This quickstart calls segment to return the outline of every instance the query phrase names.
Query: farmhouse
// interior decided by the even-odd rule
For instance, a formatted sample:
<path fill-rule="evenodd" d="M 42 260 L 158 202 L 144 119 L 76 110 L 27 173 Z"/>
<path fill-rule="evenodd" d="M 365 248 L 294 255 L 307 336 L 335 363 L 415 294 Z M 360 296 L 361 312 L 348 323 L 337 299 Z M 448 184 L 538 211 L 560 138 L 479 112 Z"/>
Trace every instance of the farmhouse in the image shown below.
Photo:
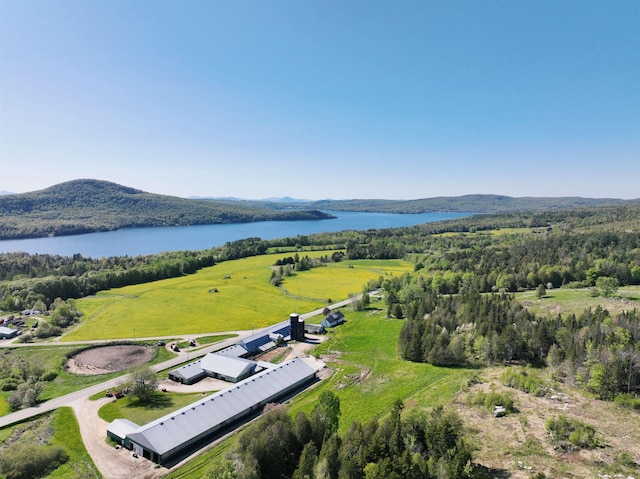
<path fill-rule="evenodd" d="M 258 411 L 268 403 L 284 399 L 297 390 L 310 383 L 315 379 L 315 370 L 301 359 L 296 359 L 275 366 L 239 382 L 229 388 L 206 397 L 144 426 L 138 426 L 129 421 L 115 420 L 107 428 L 108 436 L 141 456 L 159 464 L 172 464 L 198 447 L 209 442 L 226 427 Z"/>
<path fill-rule="evenodd" d="M 341 311 L 331 311 L 326 315 L 325 319 L 322 320 L 321 325 L 326 328 L 331 328 L 339 325 L 345 322 L 344 316 Z"/>

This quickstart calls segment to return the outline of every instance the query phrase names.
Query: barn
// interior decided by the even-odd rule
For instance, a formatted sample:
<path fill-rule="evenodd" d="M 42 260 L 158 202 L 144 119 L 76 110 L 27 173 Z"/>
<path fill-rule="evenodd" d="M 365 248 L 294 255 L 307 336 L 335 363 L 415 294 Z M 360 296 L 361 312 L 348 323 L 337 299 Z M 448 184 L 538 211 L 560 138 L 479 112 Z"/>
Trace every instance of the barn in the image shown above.
<path fill-rule="evenodd" d="M 252 375 L 260 369 L 256 362 L 247 359 L 219 354 L 209 353 L 201 360 L 201 366 L 207 376 L 234 383 L 244 379 Z"/>
<path fill-rule="evenodd" d="M 210 442 L 226 427 L 262 409 L 266 404 L 285 399 L 294 392 L 315 380 L 315 370 L 301 359 L 295 359 L 263 371 L 249 378 L 245 379 L 222 391 L 212 394 L 170 414 L 132 431 L 125 431 L 125 436 L 119 442 L 139 455 L 159 464 L 173 464 L 199 447 Z M 132 424 L 119 424 L 115 420 L 109 427 L 112 438 Z"/>
<path fill-rule="evenodd" d="M 202 361 L 199 360 L 188 364 L 170 372 L 169 371 L 168 377 L 173 381 L 188 385 L 194 384 L 207 376 L 207 374 L 202 367 Z"/>
<path fill-rule="evenodd" d="M 238 342 L 238 344 L 247 350 L 251 354 L 256 354 L 267 351 L 276 347 L 276 342 L 272 339 L 278 335 L 284 338 L 290 337 L 291 328 L 290 321 L 288 320 L 267 328 L 260 332 L 246 338 Z"/>

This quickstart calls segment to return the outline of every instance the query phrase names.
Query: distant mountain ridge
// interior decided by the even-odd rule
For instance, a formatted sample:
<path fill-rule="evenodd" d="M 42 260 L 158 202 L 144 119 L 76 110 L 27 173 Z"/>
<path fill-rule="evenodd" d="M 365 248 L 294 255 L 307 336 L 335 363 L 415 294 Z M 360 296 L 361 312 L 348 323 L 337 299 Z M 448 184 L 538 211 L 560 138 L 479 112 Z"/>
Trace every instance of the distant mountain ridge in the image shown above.
<path fill-rule="evenodd" d="M 303 206 L 320 210 L 400 213 L 460 212 L 489 213 L 496 213 L 524 211 L 552 210 L 613 204 L 636 201 L 611 198 L 554 197 L 512 197 L 503 195 L 485 194 L 474 194 L 452 197 L 443 196 L 411 200 L 359 199 L 341 200 L 324 200 L 301 203 L 291 203 L 290 206 Z"/>
<path fill-rule="evenodd" d="M 275 208 L 228 201 L 194 200 L 155 194 L 105 181 L 89 179 L 68 181 L 36 192 L 0 196 L 0 239 L 11 239 L 78 234 L 127 228 L 208 224 L 236 223 L 274 220 L 287 221 L 331 218 L 331 215 L 315 210 L 303 209 L 279 210 Z"/>
<path fill-rule="evenodd" d="M 78 234 L 127 228 L 252 222 L 274 220 L 288 221 L 332 218 L 326 211 L 383 212 L 390 213 L 464 212 L 487 213 L 552 210 L 634 202 L 639 200 L 625 200 L 612 198 L 548 197 L 516 197 L 480 194 L 451 197 L 439 197 L 410 200 L 360 199 L 305 201 L 286 197 L 271 200 L 213 199 L 188 199 L 156 194 L 106 181 L 91 179 L 80 179 L 59 184 L 34 192 L 0 196 L 0 239 L 15 239 Z"/>

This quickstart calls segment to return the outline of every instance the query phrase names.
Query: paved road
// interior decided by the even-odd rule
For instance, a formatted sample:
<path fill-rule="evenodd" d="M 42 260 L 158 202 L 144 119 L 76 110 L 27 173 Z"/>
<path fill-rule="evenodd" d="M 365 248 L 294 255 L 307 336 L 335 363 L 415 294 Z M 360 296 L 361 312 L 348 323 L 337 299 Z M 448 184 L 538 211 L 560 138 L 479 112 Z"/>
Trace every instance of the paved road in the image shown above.
<path fill-rule="evenodd" d="M 115 387 L 127 380 L 130 375 L 124 375 L 42 403 L 34 407 L 23 409 L 0 417 L 0 428 L 20 422 L 43 413 L 62 407 L 67 406 L 76 401 Z M 175 367 L 185 362 L 228 347 L 249 336 L 262 330 L 255 331 L 231 331 L 239 336 L 196 350 L 182 350 L 175 358 L 151 366 L 156 371 L 160 371 Z M 103 343 L 108 341 L 74 342 L 65 343 L 55 342 L 27 344 L 24 346 L 47 346 L 65 344 L 88 344 Z M 330 309 L 340 308 L 360 299 L 360 294 L 349 299 L 330 305 Z M 307 319 L 322 314 L 325 307 L 300 315 L 301 319 Z M 3 343 L 0 347 L 16 347 L 18 343 Z M 156 340 L 157 338 L 138 338 L 135 340 Z M 175 339 L 175 336 L 171 336 L 166 339 Z M 209 333 L 212 335 L 225 333 Z M 198 335 L 188 335 L 193 337 Z"/>

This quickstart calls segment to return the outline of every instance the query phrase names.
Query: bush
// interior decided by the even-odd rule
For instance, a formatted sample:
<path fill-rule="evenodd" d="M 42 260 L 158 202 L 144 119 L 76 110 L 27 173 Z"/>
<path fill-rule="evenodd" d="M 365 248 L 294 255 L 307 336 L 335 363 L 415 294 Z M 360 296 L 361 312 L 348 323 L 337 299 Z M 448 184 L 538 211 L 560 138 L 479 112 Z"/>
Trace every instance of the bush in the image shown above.
<path fill-rule="evenodd" d="M 29 444 L 27 445 L 16 445 L 11 448 L 0 452 L 0 472 L 4 474 L 7 479 L 33 479 L 47 476 L 49 473 L 68 461 L 69 457 L 65 450 L 60 446 L 45 446 Z"/>
<path fill-rule="evenodd" d="M 637 410 L 640 410 L 640 398 L 636 397 L 631 394 L 626 393 L 618 395 L 614 398 L 614 402 L 619 405 L 625 407 Z"/>
<path fill-rule="evenodd" d="M 566 415 L 561 415 L 557 418 L 548 420 L 545 425 L 548 432 L 550 432 L 554 445 L 563 450 L 589 449 L 598 446 L 598 442 L 595 436 L 595 429 L 589 425 L 577 420 L 567 418 Z"/>
<path fill-rule="evenodd" d="M 496 406 L 500 406 L 504 407 L 507 413 L 512 413 L 517 412 L 514 402 L 508 393 L 503 393 L 501 394 L 493 391 L 486 393 L 479 391 L 473 398 L 471 404 L 484 406 L 488 410 L 492 412 Z"/>
<path fill-rule="evenodd" d="M 501 381 L 507 386 L 540 397 L 547 395 L 548 389 L 544 384 L 542 378 L 527 369 L 522 368 L 520 369 L 508 369 L 501 377 Z"/>
<path fill-rule="evenodd" d="M 42 339 L 61 335 L 63 330 L 59 327 L 43 321 L 35 330 L 34 333 L 36 337 Z"/>
<path fill-rule="evenodd" d="M 41 379 L 44 381 L 49 382 L 54 380 L 57 376 L 58 375 L 56 371 L 52 370 L 50 371 L 48 371 L 42 375 Z"/>
<path fill-rule="evenodd" d="M 0 389 L 3 391 L 15 391 L 20 383 L 18 379 L 16 378 L 10 377 L 5 379 L 4 379 L 1 384 Z"/>

